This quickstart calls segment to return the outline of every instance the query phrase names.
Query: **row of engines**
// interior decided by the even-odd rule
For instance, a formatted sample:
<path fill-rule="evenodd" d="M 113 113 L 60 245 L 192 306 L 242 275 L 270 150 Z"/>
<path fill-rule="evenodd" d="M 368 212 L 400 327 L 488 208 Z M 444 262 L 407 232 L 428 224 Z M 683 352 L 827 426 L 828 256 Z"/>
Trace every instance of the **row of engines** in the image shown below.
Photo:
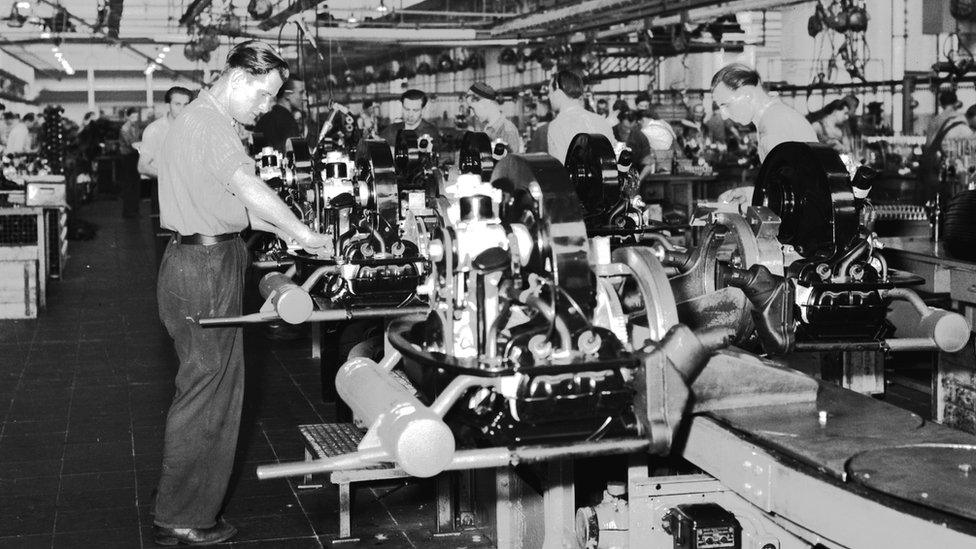
<path fill-rule="evenodd" d="M 414 304 L 362 302 L 339 317 L 306 315 L 306 319 L 355 318 L 358 313 L 391 318 L 385 335 L 392 350 L 382 357 L 352 357 L 335 379 L 338 393 L 369 430 L 356 453 L 312 462 L 260 467 L 261 478 L 307 474 L 389 461 L 415 476 L 431 476 L 443 470 L 498 466 L 535 459 L 643 450 L 665 455 L 689 410 L 735 398 L 739 390 L 798 393 L 814 399 L 817 385 L 739 350 L 722 350 L 731 344 L 767 356 L 781 356 L 805 348 L 959 349 L 968 337 L 968 326 L 961 316 L 927 307 L 906 285 L 913 281 L 887 269 L 871 235 L 857 222 L 860 207 L 836 153 L 815 145 L 789 143 L 772 151 L 758 179 L 755 204 L 745 209 L 713 212 L 696 245 L 681 246 L 644 215 L 626 151 L 614 150 L 602 136 L 582 135 L 577 137 L 564 164 L 544 154 L 494 156 L 483 136 L 469 135 L 455 174 L 447 177 L 429 161 L 413 161 L 412 141 L 399 138 L 391 164 L 388 145 L 368 143 L 354 164 L 327 152 L 325 165 L 299 204 L 313 213 L 304 219 L 336 237 L 336 255 L 323 260 L 292 253 L 296 262 L 340 278 L 345 270 L 399 266 L 389 260 L 400 258 L 414 267 L 401 289 Z M 893 299 L 911 302 L 919 316 L 911 338 L 891 339 L 886 313 Z M 345 255 L 352 242 L 374 246 L 371 255 Z M 283 284 L 269 293 L 281 311 Z M 302 291 L 314 292 L 306 280 Z M 705 368 L 717 360 L 722 368 Z"/>

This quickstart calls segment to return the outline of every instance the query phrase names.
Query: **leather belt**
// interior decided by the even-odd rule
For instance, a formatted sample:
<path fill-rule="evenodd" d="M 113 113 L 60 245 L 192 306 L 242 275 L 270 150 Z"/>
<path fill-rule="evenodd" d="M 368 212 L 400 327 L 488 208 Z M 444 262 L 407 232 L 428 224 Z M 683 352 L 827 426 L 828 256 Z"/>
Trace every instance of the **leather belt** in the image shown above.
<path fill-rule="evenodd" d="M 227 233 L 213 236 L 197 234 L 189 235 L 182 235 L 177 233 L 173 233 L 173 241 L 178 244 L 197 245 L 213 245 L 225 241 L 231 240 L 240 236 L 240 233 Z"/>

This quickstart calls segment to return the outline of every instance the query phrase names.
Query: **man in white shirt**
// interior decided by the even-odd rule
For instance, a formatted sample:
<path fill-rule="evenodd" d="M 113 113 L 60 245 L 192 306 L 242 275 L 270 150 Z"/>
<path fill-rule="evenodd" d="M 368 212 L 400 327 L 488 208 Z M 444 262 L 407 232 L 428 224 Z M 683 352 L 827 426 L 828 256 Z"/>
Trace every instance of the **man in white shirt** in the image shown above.
<path fill-rule="evenodd" d="M 554 76 L 549 85 L 549 98 L 552 108 L 559 113 L 548 126 L 548 153 L 561 163 L 565 163 L 570 143 L 578 133 L 598 133 L 606 136 L 612 145 L 616 143 L 611 125 L 606 118 L 584 108 L 582 100 L 584 89 L 583 79 L 577 72 L 562 70 Z"/>
<path fill-rule="evenodd" d="M 7 153 L 23 153 L 32 152 L 33 148 L 30 132 L 30 127 L 34 124 L 35 116 L 33 113 L 28 113 L 14 123 L 7 137 L 7 145 L 5 151 Z"/>
<path fill-rule="evenodd" d="M 711 83 L 712 99 L 718 107 L 722 117 L 741 125 L 752 123 L 756 126 L 758 137 L 758 153 L 760 161 L 764 161 L 769 152 L 778 145 L 785 142 L 818 142 L 817 134 L 805 117 L 783 103 L 779 99 L 769 95 L 763 88 L 758 72 L 746 65 L 739 63 L 733 63 L 722 68 L 714 75 Z M 754 188 L 750 186 L 733 189 L 720 196 L 720 201 L 736 203 L 751 203 Z"/>
<path fill-rule="evenodd" d="M 141 146 L 139 152 L 138 170 L 141 174 L 153 177 L 158 177 L 158 170 L 156 163 L 160 153 L 160 148 L 172 122 L 192 99 L 192 92 L 184 87 L 175 86 L 166 91 L 165 101 L 168 106 L 167 115 L 156 120 L 147 126 L 143 133 Z"/>

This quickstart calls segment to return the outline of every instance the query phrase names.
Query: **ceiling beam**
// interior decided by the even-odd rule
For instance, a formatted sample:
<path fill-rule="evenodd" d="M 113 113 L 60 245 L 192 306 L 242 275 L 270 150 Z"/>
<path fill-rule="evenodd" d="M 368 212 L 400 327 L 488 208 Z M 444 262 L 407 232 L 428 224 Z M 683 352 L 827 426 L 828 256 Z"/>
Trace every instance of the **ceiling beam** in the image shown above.
<path fill-rule="evenodd" d="M 155 63 L 164 71 L 196 82 L 202 84 L 206 84 L 203 80 L 193 76 L 188 76 L 179 71 L 172 68 L 163 63 L 156 63 L 155 59 L 148 56 L 128 43 L 127 41 L 112 37 L 104 34 L 91 23 L 86 20 L 79 17 L 70 12 L 61 5 L 50 0 L 39 0 L 40 2 L 60 10 L 70 18 L 82 24 L 91 29 L 95 36 L 105 37 L 110 42 L 130 51 L 143 58 L 149 63 Z"/>

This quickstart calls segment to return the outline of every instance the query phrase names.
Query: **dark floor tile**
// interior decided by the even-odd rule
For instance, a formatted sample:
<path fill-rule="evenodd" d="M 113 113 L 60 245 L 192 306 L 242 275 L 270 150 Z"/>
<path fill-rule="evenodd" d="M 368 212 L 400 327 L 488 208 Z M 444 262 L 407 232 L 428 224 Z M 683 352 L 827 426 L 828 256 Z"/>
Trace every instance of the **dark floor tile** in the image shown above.
<path fill-rule="evenodd" d="M 49 476 L 47 477 L 19 478 L 20 479 L 4 479 L 0 478 L 0 494 L 9 497 L 24 495 L 51 495 L 56 497 L 58 493 L 61 479 L 57 476 Z"/>
<path fill-rule="evenodd" d="M 0 521 L 0 537 L 42 534 L 49 534 L 54 531 L 55 517 L 55 510 L 52 508 L 44 512 L 21 512 L 5 514 L 4 520 Z"/>
<path fill-rule="evenodd" d="M 64 511 L 58 511 L 55 533 L 91 531 L 98 531 L 127 528 L 137 529 L 139 526 L 137 510 L 133 502 L 129 502 L 129 506 L 122 508 L 92 509 Z"/>
<path fill-rule="evenodd" d="M 67 441 L 69 444 L 84 443 L 131 442 L 131 432 L 129 426 L 128 421 L 107 423 L 103 421 L 86 422 L 79 420 L 76 423 L 73 419 L 67 433 Z"/>
<path fill-rule="evenodd" d="M 57 500 L 57 494 L 48 492 L 46 493 L 35 493 L 20 495 L 16 495 L 0 494 L 0 517 L 10 516 L 23 513 L 43 513 L 53 511 Z"/>
<path fill-rule="evenodd" d="M 271 539 L 255 541 L 237 542 L 231 544 L 230 547 L 237 549 L 318 549 L 323 547 L 322 543 L 315 537 L 308 537 L 306 538 Z"/>
<path fill-rule="evenodd" d="M 358 532 L 354 530 L 350 538 L 338 538 L 336 534 L 320 535 L 320 539 L 325 548 L 340 548 L 344 549 L 351 548 L 377 547 L 390 548 L 402 548 L 427 547 L 423 544 L 419 545 L 412 543 L 406 536 L 404 532 L 394 529 L 387 529 L 367 532 Z M 447 545 L 453 548 L 462 547 L 467 548 L 463 545 L 459 546 Z"/>
<path fill-rule="evenodd" d="M 258 480 L 255 475 L 254 468 L 244 468 L 235 482 L 232 482 L 229 488 L 229 492 L 232 498 L 237 497 L 261 497 L 291 494 L 291 489 L 288 483 L 282 480 Z"/>
<path fill-rule="evenodd" d="M 9 441 L 5 436 L 0 442 L 0 467 L 7 463 L 12 462 L 31 461 L 35 460 L 40 456 L 60 457 L 62 453 L 64 445 L 63 439 L 52 444 L 47 443 L 25 442 L 19 441 L 15 439 Z"/>
<path fill-rule="evenodd" d="M 133 466 L 131 446 L 131 442 L 118 442 L 80 443 L 65 445 L 64 474 L 103 472 L 108 471 L 133 470 Z"/>
<path fill-rule="evenodd" d="M 234 538 L 234 542 L 239 542 L 285 538 L 308 537 L 315 535 L 307 517 L 302 514 L 289 514 L 280 516 L 270 516 L 249 518 L 245 520 L 229 521 L 239 529 L 238 535 Z"/>
<path fill-rule="evenodd" d="M 236 497 L 229 500 L 224 510 L 224 516 L 231 521 L 263 516 L 277 516 L 289 514 L 303 514 L 303 510 L 295 496 L 291 494 L 282 494 L 273 496 L 257 497 Z"/>
<path fill-rule="evenodd" d="M 136 475 L 131 471 L 114 471 L 107 472 L 76 474 L 66 474 L 61 477 L 61 492 L 75 492 L 101 490 L 128 489 L 134 488 L 136 484 Z"/>
<path fill-rule="evenodd" d="M 129 527 L 108 529 L 95 532 L 89 531 L 59 533 L 55 534 L 53 549 L 88 549 L 96 547 L 100 549 L 131 549 L 141 547 L 139 526 L 131 526 Z"/>
<path fill-rule="evenodd" d="M 135 493 L 134 487 L 105 490 L 91 490 L 67 492 L 63 490 L 58 499 L 58 507 L 62 509 L 74 510 L 89 509 L 104 509 L 128 507 L 133 505 Z"/>
<path fill-rule="evenodd" d="M 53 540 L 53 536 L 49 534 L 41 535 L 27 535 L 8 537 L 0 537 L 0 549 L 51 549 Z"/>
<path fill-rule="evenodd" d="M 3 431 L 4 437 L 9 436 L 16 436 L 40 434 L 61 433 L 65 432 L 68 424 L 67 417 L 61 418 L 32 421 L 21 421 L 9 420 L 5 423 Z"/>
<path fill-rule="evenodd" d="M 14 462 L 9 463 L 0 468 L 0 480 L 8 479 L 21 479 L 26 478 L 58 476 L 61 472 L 61 468 L 62 462 L 59 455 L 56 459 L 40 459 L 32 461 Z"/>

